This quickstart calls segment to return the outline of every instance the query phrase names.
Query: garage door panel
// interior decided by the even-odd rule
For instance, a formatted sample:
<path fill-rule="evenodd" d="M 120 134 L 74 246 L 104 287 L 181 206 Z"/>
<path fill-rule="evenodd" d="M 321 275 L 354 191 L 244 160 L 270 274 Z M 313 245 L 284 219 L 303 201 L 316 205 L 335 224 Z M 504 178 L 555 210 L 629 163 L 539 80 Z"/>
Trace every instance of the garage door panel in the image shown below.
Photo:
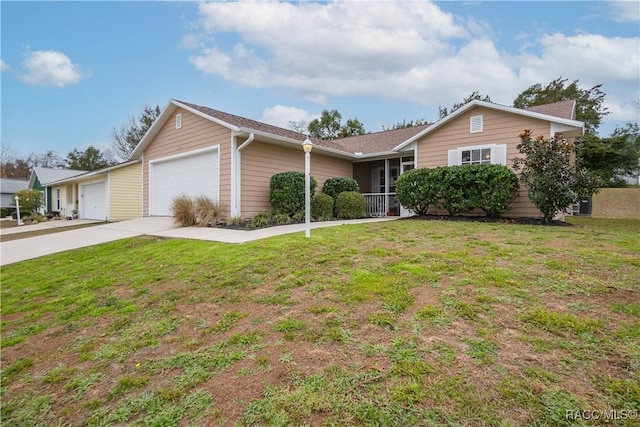
<path fill-rule="evenodd" d="M 88 184 L 83 186 L 82 194 L 83 200 L 83 212 L 82 214 L 83 218 L 88 219 L 104 220 L 106 218 L 105 199 L 105 181 L 93 184 Z"/>
<path fill-rule="evenodd" d="M 194 197 L 204 195 L 215 201 L 218 201 L 218 182 L 219 178 L 218 157 L 217 151 L 213 151 L 196 155 L 152 163 L 150 168 L 151 178 L 151 215 L 167 216 L 171 214 L 170 207 L 172 199 L 177 195 L 184 194 Z"/>

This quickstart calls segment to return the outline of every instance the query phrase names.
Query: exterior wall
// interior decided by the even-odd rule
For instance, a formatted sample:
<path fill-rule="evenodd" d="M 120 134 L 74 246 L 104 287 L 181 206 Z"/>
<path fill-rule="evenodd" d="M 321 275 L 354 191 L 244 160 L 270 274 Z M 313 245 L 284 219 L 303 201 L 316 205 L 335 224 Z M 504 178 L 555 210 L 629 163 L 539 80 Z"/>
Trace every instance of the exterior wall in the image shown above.
<path fill-rule="evenodd" d="M 142 163 L 136 163 L 131 165 L 109 171 L 108 190 L 109 198 L 107 206 L 109 210 L 109 221 L 116 221 L 142 217 Z"/>
<path fill-rule="evenodd" d="M 507 165 L 511 167 L 513 158 L 519 155 L 517 146 L 520 141 L 519 135 L 526 129 L 531 129 L 534 136 L 542 135 L 546 138 L 550 137 L 550 122 L 539 120 L 496 110 L 477 107 L 470 110 L 450 122 L 430 133 L 418 141 L 416 167 L 435 167 L 448 165 L 448 150 L 462 147 L 489 144 L 507 144 Z M 504 215 L 515 217 L 535 217 L 540 216 L 539 210 L 532 204 L 527 195 L 526 188 L 522 187 L 518 196 L 512 203 L 512 208 Z M 470 133 L 470 116 L 483 115 L 483 132 L 475 133 Z"/>
<path fill-rule="evenodd" d="M 592 197 L 592 211 L 591 216 L 595 218 L 617 218 L 640 219 L 640 187 L 631 187 L 629 188 L 605 188 Z"/>
<path fill-rule="evenodd" d="M 173 155 L 185 153 L 194 150 L 220 145 L 220 190 L 219 194 L 223 217 L 228 215 L 231 202 L 231 130 L 182 109 L 178 108 L 174 114 L 182 114 L 182 126 L 179 130 L 175 128 L 175 120 L 171 119 L 167 120 L 163 127 L 146 149 L 144 153 L 143 170 L 143 216 L 149 216 L 149 161 Z"/>
<path fill-rule="evenodd" d="M 294 149 L 261 142 L 256 140 L 241 152 L 241 206 L 242 216 L 246 218 L 252 217 L 261 212 L 270 211 L 271 207 L 269 201 L 269 185 L 271 176 L 277 173 L 288 171 L 297 171 L 305 173 L 305 159 L 303 149 Z M 317 152 L 311 151 L 311 175 L 317 180 L 319 192 L 327 178 L 343 176 L 352 177 L 352 165 L 350 161 L 334 158 L 322 155 Z"/>

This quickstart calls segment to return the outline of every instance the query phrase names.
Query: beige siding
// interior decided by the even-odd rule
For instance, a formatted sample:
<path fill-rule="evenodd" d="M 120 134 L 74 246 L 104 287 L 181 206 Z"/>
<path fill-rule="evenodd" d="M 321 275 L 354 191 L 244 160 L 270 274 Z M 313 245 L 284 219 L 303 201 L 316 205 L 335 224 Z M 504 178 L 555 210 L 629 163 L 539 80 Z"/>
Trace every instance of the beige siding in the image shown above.
<path fill-rule="evenodd" d="M 142 217 L 142 167 L 141 163 L 136 163 L 131 165 L 115 169 L 109 172 L 109 178 L 108 182 L 109 186 L 108 193 L 110 197 L 108 201 L 109 217 L 109 221 L 117 221 Z"/>
<path fill-rule="evenodd" d="M 511 167 L 513 158 L 519 155 L 517 147 L 520 140 L 519 136 L 524 129 L 531 129 L 534 136 L 542 135 L 546 138 L 550 137 L 550 122 L 539 120 L 505 112 L 478 107 L 466 112 L 452 121 L 430 133 L 418 141 L 418 153 L 416 167 L 435 167 L 448 165 L 448 150 L 455 149 L 462 147 L 489 144 L 507 144 L 507 165 Z M 504 215 L 513 217 L 530 216 L 539 216 L 541 212 L 528 200 L 526 189 L 521 188 L 518 196 L 512 203 L 512 208 Z M 470 133 L 470 116 L 483 115 L 483 132 L 477 133 Z"/>
<path fill-rule="evenodd" d="M 56 186 L 52 187 L 52 197 L 53 199 L 51 205 L 53 211 L 59 211 L 62 218 L 65 218 L 73 213 L 67 210 L 67 206 L 73 205 L 74 206 L 78 205 L 74 203 L 72 194 L 72 184 L 62 184 L 64 185 Z M 60 209 L 57 209 L 57 190 L 60 189 Z"/>
<path fill-rule="evenodd" d="M 149 216 L 149 161 L 195 150 L 220 145 L 220 201 L 223 211 L 223 216 L 228 215 L 231 203 L 231 130 L 179 108 L 174 113 L 177 114 L 182 113 L 182 126 L 179 130 L 175 128 L 175 122 L 173 118 L 168 120 L 144 152 L 143 173 L 143 216 Z"/>
<path fill-rule="evenodd" d="M 271 176 L 277 173 L 288 171 L 295 171 L 304 172 L 305 165 L 304 158 L 304 152 L 300 149 L 287 148 L 258 141 L 255 141 L 241 152 L 241 192 L 242 196 L 241 203 L 242 216 L 248 218 L 271 209 L 269 201 L 269 184 Z M 352 165 L 350 161 L 328 157 L 312 151 L 311 156 L 311 174 L 318 183 L 318 192 L 328 178 L 341 176 L 352 177 Z"/>

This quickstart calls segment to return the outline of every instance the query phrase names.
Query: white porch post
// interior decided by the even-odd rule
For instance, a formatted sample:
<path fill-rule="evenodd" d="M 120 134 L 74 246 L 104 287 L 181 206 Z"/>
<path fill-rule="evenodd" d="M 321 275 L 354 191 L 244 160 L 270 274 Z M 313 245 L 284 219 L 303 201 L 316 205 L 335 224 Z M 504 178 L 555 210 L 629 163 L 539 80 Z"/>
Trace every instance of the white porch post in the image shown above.
<path fill-rule="evenodd" d="M 389 158 L 385 159 L 384 176 L 384 184 L 385 182 L 384 191 L 385 195 L 384 196 L 384 217 L 389 211 Z"/>

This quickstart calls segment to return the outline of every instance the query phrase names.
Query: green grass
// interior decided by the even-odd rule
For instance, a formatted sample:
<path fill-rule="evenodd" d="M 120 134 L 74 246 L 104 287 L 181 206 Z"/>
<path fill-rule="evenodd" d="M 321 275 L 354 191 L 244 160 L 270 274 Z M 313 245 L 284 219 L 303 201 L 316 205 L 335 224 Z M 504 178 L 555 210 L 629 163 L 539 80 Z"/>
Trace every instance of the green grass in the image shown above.
<path fill-rule="evenodd" d="M 570 228 L 435 221 L 400 221 L 314 230 L 311 240 L 294 234 L 240 245 L 140 237 L 72 251 L 1 268 L 1 417 L 5 425 L 228 425 L 591 425 L 582 421 L 566 420 L 566 410 L 595 409 L 640 410 L 640 221 L 572 218 Z"/>

